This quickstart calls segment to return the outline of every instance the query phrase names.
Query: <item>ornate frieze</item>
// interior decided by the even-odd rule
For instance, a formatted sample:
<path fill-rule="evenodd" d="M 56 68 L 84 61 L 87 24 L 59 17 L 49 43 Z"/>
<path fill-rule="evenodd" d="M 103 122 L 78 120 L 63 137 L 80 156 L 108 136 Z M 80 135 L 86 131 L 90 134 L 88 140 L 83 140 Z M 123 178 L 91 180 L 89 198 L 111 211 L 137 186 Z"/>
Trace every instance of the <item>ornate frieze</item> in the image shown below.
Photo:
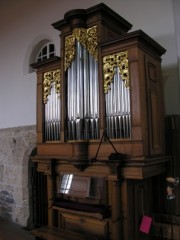
<path fill-rule="evenodd" d="M 65 71 L 69 68 L 75 56 L 76 51 L 76 47 L 75 46 L 76 40 L 80 42 L 88 51 L 97 61 L 98 54 L 97 49 L 97 26 L 93 26 L 93 27 L 87 29 L 83 28 L 75 28 L 72 33 L 72 35 L 67 36 L 65 39 L 65 61 L 64 65 Z"/>
<path fill-rule="evenodd" d="M 108 92 L 110 89 L 110 85 L 113 81 L 113 78 L 115 73 L 114 68 L 117 67 L 118 67 L 120 75 L 125 84 L 126 87 L 129 87 L 129 79 L 128 60 L 128 52 L 126 51 L 122 52 L 120 52 L 112 55 L 108 55 L 104 57 L 103 58 L 103 65 L 104 83 L 104 93 L 108 93 Z"/>
<path fill-rule="evenodd" d="M 53 81 L 55 84 L 55 86 L 56 92 L 59 98 L 60 94 L 60 69 L 56 69 L 58 70 L 49 71 L 44 73 L 43 88 L 43 99 L 44 103 L 47 103 L 49 94 L 50 94 L 52 86 Z"/>

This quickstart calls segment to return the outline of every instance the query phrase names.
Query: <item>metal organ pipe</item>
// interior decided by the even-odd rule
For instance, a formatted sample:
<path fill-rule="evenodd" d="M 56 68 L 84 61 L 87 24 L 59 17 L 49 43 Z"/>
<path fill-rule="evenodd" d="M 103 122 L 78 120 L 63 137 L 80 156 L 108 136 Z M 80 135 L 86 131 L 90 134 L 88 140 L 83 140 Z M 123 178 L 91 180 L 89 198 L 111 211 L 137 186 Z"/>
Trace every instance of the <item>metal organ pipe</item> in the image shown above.
<path fill-rule="evenodd" d="M 98 73 L 97 50 L 95 52 L 97 40 L 94 41 L 93 36 L 96 38 L 96 26 L 85 31 L 81 29 L 74 29 L 73 34 L 68 37 L 66 42 L 67 49 L 65 52 L 65 69 L 67 72 L 67 128 L 66 140 L 80 140 L 99 139 L 99 88 Z M 126 51 L 115 54 L 106 56 L 103 59 L 104 81 L 106 116 L 106 130 L 108 137 L 113 139 L 122 138 L 131 138 L 131 120 L 130 97 L 129 83 L 128 64 L 128 55 Z M 45 114 L 45 141 L 60 141 L 60 121 L 61 117 L 60 100 L 60 68 L 59 70 L 51 71 L 44 74 L 44 92 Z"/>
<path fill-rule="evenodd" d="M 99 94 L 97 61 L 93 57 L 87 50 L 80 42 L 76 40 L 76 53 L 75 57 L 67 71 L 67 82 L 68 84 L 67 89 L 68 97 L 67 95 L 68 101 L 68 140 L 93 139 L 97 139 L 99 130 L 98 124 L 99 114 L 99 102 L 98 98 Z"/>
<path fill-rule="evenodd" d="M 56 141 L 60 140 L 60 100 L 56 91 L 55 82 L 52 82 L 51 84 L 50 91 L 47 101 L 45 104 L 45 141 Z"/>
<path fill-rule="evenodd" d="M 118 67 L 115 67 L 114 70 L 115 74 L 112 82 L 110 86 L 110 90 L 106 93 L 105 97 L 106 105 L 106 123 L 107 133 L 110 138 L 130 138 L 131 133 L 130 129 L 131 127 L 130 106 L 130 97 L 129 88 L 126 87 L 124 82 L 121 78 L 121 76 L 119 72 Z"/>
<path fill-rule="evenodd" d="M 94 72 L 93 70 L 94 76 L 94 94 L 95 92 L 94 97 L 94 112 L 95 128 L 95 137 L 94 137 L 95 139 L 99 138 L 99 92 L 98 77 L 98 65 L 97 61 L 94 61 Z"/>
<path fill-rule="evenodd" d="M 83 54 L 84 64 L 84 68 L 83 66 L 84 72 L 84 80 L 85 78 L 84 85 L 84 89 L 83 87 L 84 93 L 84 139 L 88 139 L 90 138 L 89 131 L 89 117 L 90 107 L 89 103 L 90 95 L 89 88 L 90 90 L 90 84 L 88 80 L 90 70 L 89 64 L 88 53 L 85 47 L 84 50 Z"/>

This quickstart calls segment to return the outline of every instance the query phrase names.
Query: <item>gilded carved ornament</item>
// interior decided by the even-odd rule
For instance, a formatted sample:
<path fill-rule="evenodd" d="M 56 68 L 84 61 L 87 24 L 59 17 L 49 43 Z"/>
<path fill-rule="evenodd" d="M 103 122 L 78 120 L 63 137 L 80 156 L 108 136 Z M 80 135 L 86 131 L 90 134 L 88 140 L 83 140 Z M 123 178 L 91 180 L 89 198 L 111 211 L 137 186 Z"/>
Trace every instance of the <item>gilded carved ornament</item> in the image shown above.
<path fill-rule="evenodd" d="M 129 80 L 128 61 L 128 55 L 127 51 L 122 52 L 111 55 L 108 55 L 104 57 L 103 58 L 103 65 L 104 83 L 104 93 L 108 93 L 108 92 L 110 89 L 110 85 L 113 81 L 113 78 L 115 73 L 114 68 L 117 67 L 120 75 L 125 84 L 126 87 L 129 87 Z"/>
<path fill-rule="evenodd" d="M 52 86 L 52 83 L 55 83 L 56 94 L 57 94 L 59 98 L 60 96 L 60 69 L 57 69 L 57 70 L 46 72 L 44 73 L 43 88 L 43 100 L 45 104 L 46 104 L 48 100 L 48 96 L 50 95 Z"/>
<path fill-rule="evenodd" d="M 98 56 L 97 47 L 97 26 L 93 26 L 93 27 L 87 29 L 83 28 L 75 28 L 72 33 L 72 35 L 67 36 L 65 39 L 65 63 L 64 65 L 65 71 L 70 67 L 73 60 L 75 56 L 76 49 L 75 46 L 76 40 L 80 42 L 88 51 L 97 61 Z"/>

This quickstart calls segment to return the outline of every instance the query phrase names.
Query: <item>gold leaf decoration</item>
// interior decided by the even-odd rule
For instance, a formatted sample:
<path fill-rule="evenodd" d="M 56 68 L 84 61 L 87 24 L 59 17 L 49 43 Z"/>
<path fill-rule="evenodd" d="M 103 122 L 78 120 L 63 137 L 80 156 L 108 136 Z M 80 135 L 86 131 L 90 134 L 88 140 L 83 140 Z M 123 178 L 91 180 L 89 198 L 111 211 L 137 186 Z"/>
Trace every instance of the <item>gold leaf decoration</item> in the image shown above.
<path fill-rule="evenodd" d="M 55 83 L 56 93 L 57 93 L 59 97 L 60 95 L 60 69 L 57 69 L 57 70 L 45 72 L 44 74 L 43 87 L 43 102 L 46 104 L 48 100 L 48 95 L 49 97 L 51 90 L 53 81 Z"/>
<path fill-rule="evenodd" d="M 61 74 L 60 69 L 53 71 L 53 77 L 55 84 L 56 93 L 58 94 L 58 97 L 60 97 L 60 80 L 61 76 L 60 72 Z"/>
<path fill-rule="evenodd" d="M 65 60 L 64 67 L 66 71 L 70 66 L 74 58 L 75 54 L 75 37 L 72 35 L 71 35 L 65 38 Z"/>
<path fill-rule="evenodd" d="M 97 60 L 98 56 L 97 45 L 97 27 L 95 26 L 93 27 L 92 27 L 88 29 L 87 30 L 87 38 L 86 43 L 87 41 L 86 45 L 89 52 L 90 53 L 91 53 L 93 57 Z"/>
<path fill-rule="evenodd" d="M 118 67 L 119 73 L 120 74 L 122 79 L 125 83 L 125 87 L 129 87 L 129 79 L 128 60 L 128 55 L 127 51 L 126 51 L 115 54 L 103 57 L 103 64 L 104 82 L 104 93 L 108 93 L 108 92 L 110 89 L 110 85 L 113 81 L 113 78 L 115 73 L 114 68 L 117 67 Z"/>
<path fill-rule="evenodd" d="M 83 28 L 75 28 L 72 33 L 72 35 L 67 36 L 65 39 L 65 61 L 64 65 L 65 71 L 69 68 L 75 56 L 76 51 L 75 47 L 75 43 L 77 39 L 88 51 L 97 61 L 98 56 L 97 45 L 97 26 L 93 26 L 93 27 L 87 29 Z"/>

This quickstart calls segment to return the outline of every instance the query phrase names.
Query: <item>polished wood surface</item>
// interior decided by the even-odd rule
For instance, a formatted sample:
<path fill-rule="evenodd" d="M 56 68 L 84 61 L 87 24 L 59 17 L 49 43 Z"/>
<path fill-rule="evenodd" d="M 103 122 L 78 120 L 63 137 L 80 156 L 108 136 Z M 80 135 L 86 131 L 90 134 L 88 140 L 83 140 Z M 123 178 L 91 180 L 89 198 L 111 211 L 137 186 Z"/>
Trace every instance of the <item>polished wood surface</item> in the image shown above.
<path fill-rule="evenodd" d="M 31 159 L 37 165 L 37 171 L 43 173 L 47 178 L 48 210 L 48 227 L 55 227 L 61 231 L 72 231 L 100 239 L 115 240 L 141 240 L 152 239 L 152 233 L 146 235 L 139 231 L 139 225 L 143 216 L 146 215 L 153 217 L 155 206 L 154 207 L 155 194 L 159 185 L 155 183 L 157 178 L 166 172 L 167 163 L 169 160 L 165 153 L 164 122 L 164 110 L 163 89 L 161 73 L 161 56 L 165 53 L 165 49 L 142 31 L 128 32 L 132 25 L 116 15 L 103 4 L 100 4 L 87 10 L 74 10 L 67 13 L 63 19 L 53 24 L 54 27 L 61 32 L 60 38 L 61 44 L 61 59 L 55 59 L 49 63 L 35 64 L 34 66 L 37 70 L 37 155 Z M 65 37 L 72 33 L 73 28 L 82 27 L 91 27 L 94 25 L 98 25 L 98 52 L 100 117 L 99 121 L 100 133 L 101 137 L 106 129 L 105 118 L 105 100 L 103 88 L 103 78 L 102 74 L 103 70 L 103 57 L 109 55 L 124 51 L 128 52 L 130 84 L 131 126 L 131 138 L 111 139 L 113 145 L 118 153 L 123 154 L 124 158 L 111 161 L 109 157 L 114 151 L 111 144 L 104 137 L 97 158 L 95 158 L 100 141 L 100 139 L 88 140 L 67 141 L 66 137 L 67 127 L 67 111 L 66 74 L 64 70 L 65 54 L 64 43 L 65 45 Z M 81 176 L 99 176 L 105 178 L 106 182 L 106 190 L 102 200 L 105 205 L 110 207 L 111 211 L 111 215 L 103 219 L 97 219 L 95 214 L 90 216 L 85 214 L 63 209 L 57 207 L 51 208 L 52 200 L 57 191 L 60 175 L 63 173 L 75 174 Z M 62 111 L 61 118 L 61 141 L 48 142 L 44 141 L 44 106 L 42 101 L 43 97 L 43 72 L 54 70 L 59 67 L 62 71 L 61 78 L 61 107 Z M 44 231 L 43 235 L 44 239 L 55 239 L 51 233 Z M 83 200 L 77 197 L 72 199 L 80 202 Z M 39 232 L 35 230 L 34 234 L 40 237 Z M 86 199 L 82 201 L 88 202 L 93 200 Z"/>

